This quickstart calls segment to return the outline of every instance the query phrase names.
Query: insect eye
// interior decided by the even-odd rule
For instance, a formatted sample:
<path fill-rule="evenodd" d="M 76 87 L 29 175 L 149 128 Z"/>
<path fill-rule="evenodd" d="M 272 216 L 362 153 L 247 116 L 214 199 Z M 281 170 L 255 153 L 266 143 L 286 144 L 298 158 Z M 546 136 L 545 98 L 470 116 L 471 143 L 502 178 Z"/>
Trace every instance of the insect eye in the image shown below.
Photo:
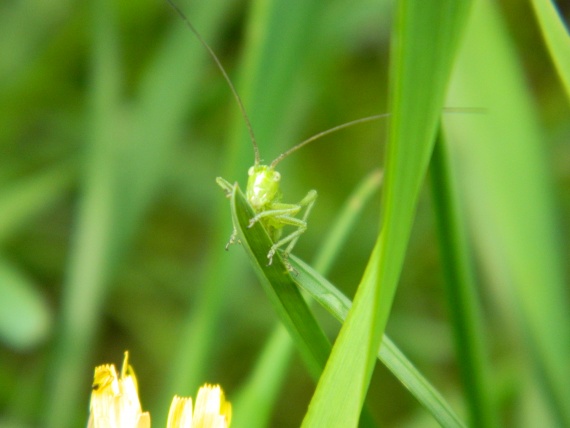
<path fill-rule="evenodd" d="M 248 176 L 252 176 L 254 172 L 254 168 L 253 166 L 249 168 L 248 172 Z"/>
<path fill-rule="evenodd" d="M 273 176 L 273 180 L 276 182 L 280 181 L 281 176 L 279 172 L 274 172 Z"/>

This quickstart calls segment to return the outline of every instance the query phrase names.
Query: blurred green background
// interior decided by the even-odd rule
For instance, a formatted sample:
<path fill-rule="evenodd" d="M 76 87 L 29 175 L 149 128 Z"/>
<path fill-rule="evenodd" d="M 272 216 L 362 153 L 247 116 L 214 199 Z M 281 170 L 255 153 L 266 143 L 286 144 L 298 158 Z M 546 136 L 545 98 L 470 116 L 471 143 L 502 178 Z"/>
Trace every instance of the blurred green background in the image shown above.
<path fill-rule="evenodd" d="M 165 1 L 137 1 L 10 1 L 0 4 L 0 413 L 0 427 L 82 426 L 86 423 L 93 366 L 104 363 L 121 364 L 123 351 L 128 349 L 138 377 L 143 408 L 150 410 L 158 427 L 172 394 L 194 395 L 197 386 L 205 381 L 221 383 L 231 401 L 247 378 L 277 321 L 239 246 L 223 251 L 232 229 L 228 202 L 214 180 L 218 175 L 245 185 L 247 168 L 253 163 L 253 154 L 239 110 L 224 80 L 204 49 Z M 366 0 L 356 3 L 348 0 L 275 2 L 269 11 L 264 2 L 215 0 L 178 3 L 220 58 L 245 102 L 264 160 L 268 162 L 292 145 L 318 132 L 360 117 L 386 112 L 391 16 L 391 2 Z M 538 168 L 547 170 L 549 230 L 555 230 L 564 277 L 569 276 L 570 194 L 570 128 L 568 101 L 546 50 L 529 3 L 504 0 L 497 8 L 514 67 L 505 77 L 521 83 L 540 135 Z M 453 402 L 461 403 L 461 395 L 442 282 L 431 197 L 427 187 L 421 198 L 399 290 L 387 331 L 419 369 Z M 381 121 L 349 128 L 304 148 L 280 165 L 285 202 L 299 201 L 309 189 L 316 189 L 320 196 L 294 254 L 310 262 L 343 203 L 362 178 L 382 164 L 386 123 Z M 478 228 L 486 211 L 471 198 L 464 204 L 471 237 L 491 355 L 497 398 L 505 424 L 517 426 L 527 412 L 542 416 L 541 400 L 534 400 L 523 375 L 529 368 L 523 345 L 524 327 L 517 323 L 516 306 L 502 287 L 502 261 L 487 253 L 488 232 Z M 351 297 L 377 235 L 378 193 L 363 211 L 328 278 Z M 378 366 L 370 392 L 376 417 L 386 426 L 430 426 L 435 424 L 385 368 Z M 294 427 L 301 421 L 315 386 L 296 355 L 288 368 L 269 426 Z M 484 100 L 476 105 L 452 90 L 449 108 L 484 108 L 477 121 L 494 114 Z M 452 113 L 445 115 L 462 158 L 462 124 L 470 113 Z M 339 327 L 324 312 L 317 313 L 332 338 Z M 468 168 L 460 171 L 460 183 L 479 179 Z M 504 169 L 505 180 L 512 174 L 507 164 Z"/>

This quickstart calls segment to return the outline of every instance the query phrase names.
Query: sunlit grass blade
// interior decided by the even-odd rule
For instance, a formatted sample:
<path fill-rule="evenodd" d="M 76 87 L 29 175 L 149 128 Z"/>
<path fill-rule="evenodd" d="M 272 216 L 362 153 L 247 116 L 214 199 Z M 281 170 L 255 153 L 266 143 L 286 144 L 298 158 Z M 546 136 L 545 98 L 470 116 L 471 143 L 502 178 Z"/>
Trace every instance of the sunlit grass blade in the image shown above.
<path fill-rule="evenodd" d="M 414 366 L 389 338 L 384 334 L 377 357 L 414 396 L 426 410 L 430 412 L 440 425 L 444 427 L 460 427 L 465 426 L 463 423 L 443 397 L 431 384 Z M 291 263 L 298 273 L 293 279 L 301 288 L 307 292 L 334 317 L 342 323 L 346 318 L 352 302 L 333 285 L 315 270 L 296 257 L 292 256 Z"/>
<path fill-rule="evenodd" d="M 570 98 L 570 37 L 568 30 L 555 6 L 551 0 L 531 0 L 532 4 L 544 38 L 549 51 L 566 91 L 568 97 Z"/>
<path fill-rule="evenodd" d="M 255 215 L 242 193 L 236 185 L 232 198 L 232 218 L 237 230 L 243 247 L 250 256 L 251 263 L 254 268 L 263 287 L 280 319 L 291 335 L 305 361 L 312 376 L 318 378 L 327 359 L 331 346 L 329 341 L 316 321 L 291 276 L 286 266 L 278 253 L 273 259 L 273 263 L 268 266 L 267 254 L 272 242 L 260 222 L 255 223 L 252 228 L 248 227 L 250 219 Z M 243 232 L 247 229 L 247 233 Z"/>
<path fill-rule="evenodd" d="M 377 352 L 390 311 L 397 284 L 410 231 L 418 193 L 427 168 L 455 52 L 468 11 L 470 1 L 427 1 L 421 2 L 403 1 L 398 3 L 393 37 L 391 89 L 391 120 L 386 162 L 382 212 L 383 228 L 358 289 L 354 303 L 337 339 L 331 355 L 303 423 L 307 427 L 351 427 L 357 425 L 359 412 L 366 395 Z"/>
<path fill-rule="evenodd" d="M 458 59 L 457 74 L 451 95 L 472 105 L 484 105 L 488 110 L 488 114 L 446 121 L 446 126 L 453 131 L 449 140 L 459 142 L 452 146 L 461 173 L 460 181 L 464 186 L 461 192 L 469 208 L 471 225 L 492 294 L 491 300 L 507 316 L 510 326 L 525 343 L 514 342 L 519 346 L 512 357 L 518 361 L 522 355 L 526 357 L 519 369 L 537 368 L 533 376 L 542 380 L 534 387 L 543 388 L 542 397 L 559 419 L 560 426 L 570 426 L 570 367 L 568 363 L 570 344 L 570 316 L 567 281 L 564 272 L 568 260 L 563 260 L 550 174 L 544 152 L 545 142 L 538 125 L 536 112 L 533 108 L 533 99 L 516 58 L 516 49 L 509 39 L 507 28 L 492 1 L 477 2 L 466 34 L 465 43 Z M 491 69 L 485 64 L 495 64 Z"/>
<path fill-rule="evenodd" d="M 470 410 L 470 425 L 480 427 L 498 426 L 494 409 L 493 397 L 491 392 L 488 362 L 489 352 L 486 345 L 486 336 L 483 331 L 482 317 L 470 255 L 456 189 L 456 177 L 452 170 L 445 139 L 440 131 L 433 153 L 431 167 L 431 184 L 437 223 L 443 270 L 445 275 L 445 287 L 455 340 L 456 353 L 466 396 L 466 404 Z"/>
<path fill-rule="evenodd" d="M 275 329 L 265 345 L 256 365 L 242 389 L 234 402 L 235 417 L 231 423 L 237 427 L 259 428 L 267 426 L 270 414 L 273 409 L 287 372 L 287 368 L 293 348 L 291 339 L 284 327 L 280 324 Z M 358 185 L 336 217 L 315 258 L 314 269 L 324 275 L 326 274 L 344 247 L 352 229 L 362 210 L 371 197 L 378 189 L 382 180 L 382 172 L 376 169 L 366 176 Z"/>

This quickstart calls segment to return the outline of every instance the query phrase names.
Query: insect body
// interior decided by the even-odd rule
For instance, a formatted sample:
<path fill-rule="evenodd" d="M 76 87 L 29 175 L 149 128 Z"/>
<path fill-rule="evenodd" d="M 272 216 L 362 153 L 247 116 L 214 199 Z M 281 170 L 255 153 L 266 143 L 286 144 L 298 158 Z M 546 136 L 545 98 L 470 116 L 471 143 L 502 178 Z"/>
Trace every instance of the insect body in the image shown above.
<path fill-rule="evenodd" d="M 257 163 L 248 170 L 249 176 L 246 191 L 246 197 L 256 215 L 250 219 L 249 227 L 253 226 L 258 221 L 262 223 L 274 243 L 267 254 L 269 266 L 277 250 L 288 243 L 283 254 L 286 266 L 290 269 L 287 258 L 301 234 L 307 230 L 307 218 L 317 198 L 317 191 L 311 190 L 298 204 L 282 203 L 279 186 L 281 175 L 275 170 L 273 165 L 261 165 Z M 233 189 L 233 185 L 219 176 L 216 181 L 229 197 Z M 297 229 L 281 239 L 283 227 L 290 225 Z M 228 245 L 235 242 L 237 232 L 235 228 Z M 305 207 L 302 218 L 295 217 Z"/>

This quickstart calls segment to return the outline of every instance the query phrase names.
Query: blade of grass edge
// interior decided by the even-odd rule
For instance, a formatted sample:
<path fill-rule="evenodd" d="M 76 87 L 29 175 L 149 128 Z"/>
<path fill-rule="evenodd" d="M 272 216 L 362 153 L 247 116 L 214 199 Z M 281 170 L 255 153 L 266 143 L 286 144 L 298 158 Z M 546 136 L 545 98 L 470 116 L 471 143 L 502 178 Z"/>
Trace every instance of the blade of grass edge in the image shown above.
<path fill-rule="evenodd" d="M 351 427 L 357 425 L 359 413 L 365 398 L 376 357 L 395 293 L 409 235 L 420 185 L 427 169 L 435 135 L 439 114 L 443 106 L 444 96 L 461 31 L 467 18 L 470 1 L 441 1 L 432 0 L 421 2 L 398 2 L 394 31 L 391 67 L 391 122 L 387 152 L 385 187 L 382 210 L 383 228 L 357 291 L 354 303 L 338 336 L 328 363 L 318 385 L 303 423 L 303 427 Z"/>

